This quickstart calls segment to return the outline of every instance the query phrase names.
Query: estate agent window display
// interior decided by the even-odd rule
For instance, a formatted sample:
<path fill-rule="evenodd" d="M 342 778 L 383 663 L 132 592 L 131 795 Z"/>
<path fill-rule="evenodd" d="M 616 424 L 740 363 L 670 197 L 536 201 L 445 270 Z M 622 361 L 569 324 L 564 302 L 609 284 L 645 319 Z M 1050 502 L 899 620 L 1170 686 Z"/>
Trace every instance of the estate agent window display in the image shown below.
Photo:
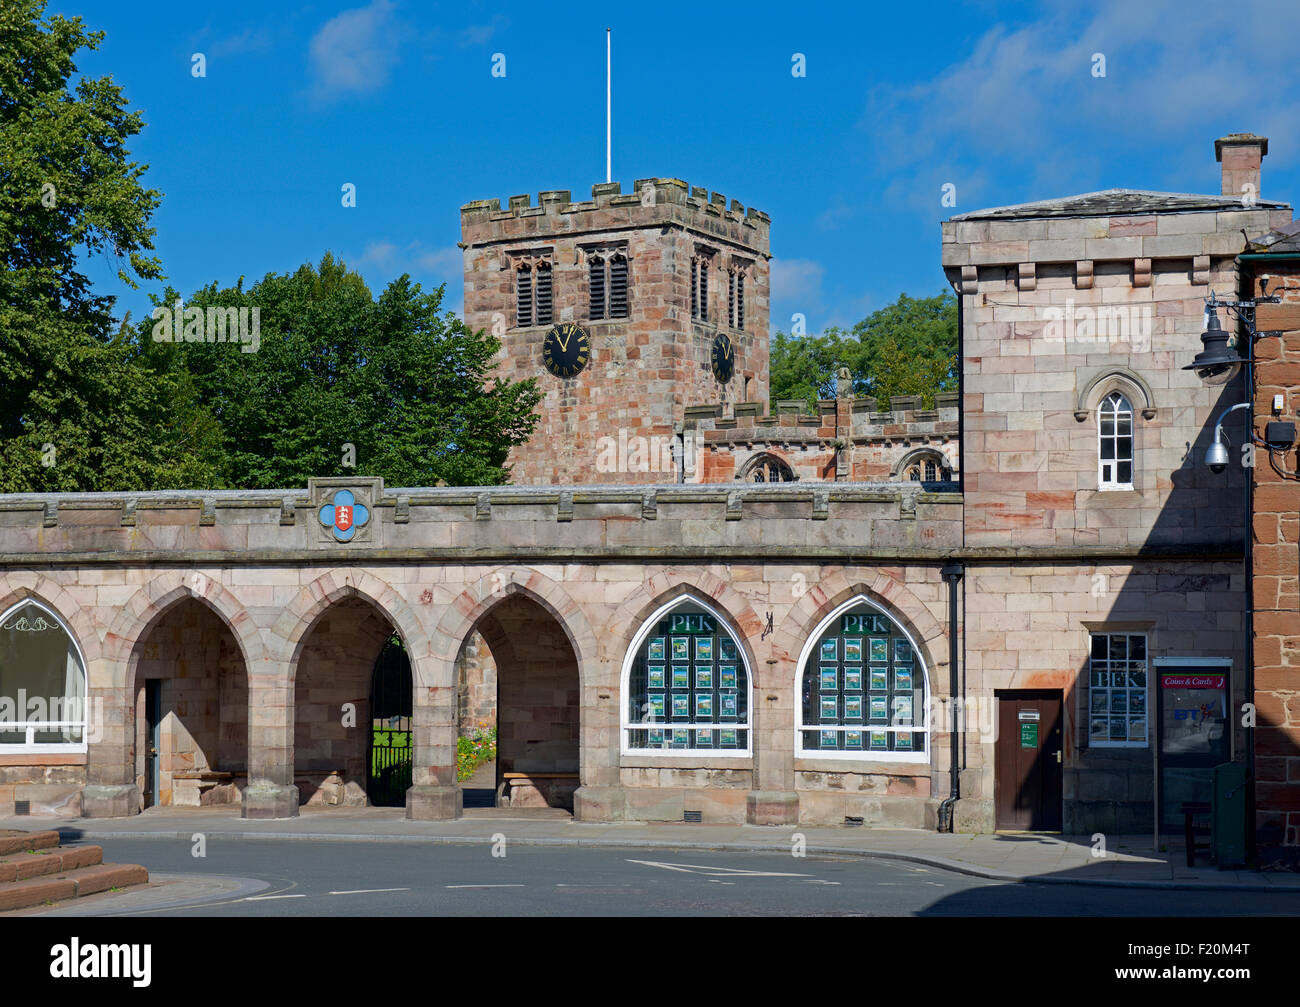
<path fill-rule="evenodd" d="M 726 757 L 750 755 L 750 673 L 745 653 L 722 617 L 701 603 L 689 599 L 659 610 L 640 630 L 624 664 L 623 753 L 695 754 Z"/>
<path fill-rule="evenodd" d="M 859 600 L 842 607 L 823 623 L 801 656 L 800 699 L 797 753 L 802 756 L 887 761 L 928 761 L 928 729 L 925 670 L 910 636 L 880 608 Z"/>

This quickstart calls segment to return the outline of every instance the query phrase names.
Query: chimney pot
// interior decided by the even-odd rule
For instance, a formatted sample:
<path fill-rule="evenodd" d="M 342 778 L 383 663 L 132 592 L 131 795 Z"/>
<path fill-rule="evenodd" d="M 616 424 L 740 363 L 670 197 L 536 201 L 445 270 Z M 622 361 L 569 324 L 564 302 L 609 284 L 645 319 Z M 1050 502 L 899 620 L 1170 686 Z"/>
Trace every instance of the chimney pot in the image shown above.
<path fill-rule="evenodd" d="M 1250 202 L 1260 199 L 1261 189 L 1261 161 L 1268 151 L 1268 138 L 1248 133 L 1235 133 L 1216 139 L 1215 144 L 1216 160 L 1222 164 L 1221 177 L 1221 194 Z"/>

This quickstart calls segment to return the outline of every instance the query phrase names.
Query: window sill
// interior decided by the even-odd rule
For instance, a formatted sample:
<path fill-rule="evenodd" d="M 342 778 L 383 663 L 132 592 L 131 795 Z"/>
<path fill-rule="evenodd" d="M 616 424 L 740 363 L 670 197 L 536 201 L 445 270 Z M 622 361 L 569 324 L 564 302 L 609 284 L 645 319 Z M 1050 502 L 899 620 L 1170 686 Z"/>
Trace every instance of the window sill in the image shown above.
<path fill-rule="evenodd" d="M 896 752 L 850 754 L 842 753 L 832 757 L 819 756 L 814 752 L 795 752 L 794 772 L 851 773 L 869 772 L 874 774 L 897 775 L 929 775 L 927 770 L 918 772 L 917 766 L 929 766 L 930 758 L 929 752 L 920 752 L 909 755 Z"/>
<path fill-rule="evenodd" d="M 752 752 L 737 749 L 732 753 L 722 753 L 715 749 L 678 749 L 661 755 L 651 751 L 641 750 L 623 751 L 620 756 L 619 769 L 651 768 L 656 769 L 748 769 L 752 760 Z"/>
<path fill-rule="evenodd" d="M 50 766 L 83 765 L 87 762 L 87 752 L 84 746 L 79 749 L 74 746 L 45 746 L 41 749 L 12 746 L 0 746 L 0 767 L 11 766 Z"/>

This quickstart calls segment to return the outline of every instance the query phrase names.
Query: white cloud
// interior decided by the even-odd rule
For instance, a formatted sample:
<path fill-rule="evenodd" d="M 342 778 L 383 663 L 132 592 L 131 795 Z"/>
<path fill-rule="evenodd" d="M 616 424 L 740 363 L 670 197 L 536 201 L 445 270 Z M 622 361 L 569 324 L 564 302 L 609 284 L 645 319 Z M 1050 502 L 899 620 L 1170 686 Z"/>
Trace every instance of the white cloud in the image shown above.
<path fill-rule="evenodd" d="M 773 301 L 791 302 L 801 299 L 820 303 L 821 289 L 825 271 L 821 264 L 811 260 L 772 258 L 770 266 L 771 297 Z"/>
<path fill-rule="evenodd" d="M 320 101 L 348 93 L 364 93 L 377 90 L 387 83 L 389 71 L 397 59 L 397 49 L 403 33 L 396 28 L 392 16 L 394 5 L 392 0 L 374 0 L 367 6 L 341 12 L 323 25 L 309 42 L 309 60 L 313 83 L 313 94 Z"/>
<path fill-rule="evenodd" d="M 1210 141 L 1228 131 L 1252 131 L 1266 135 L 1295 131 L 1296 111 L 1289 89 L 1247 86 L 1242 81 L 1290 79 L 1293 74 L 1288 47 L 1260 45 L 1260 39 L 1276 36 L 1278 8 L 1265 0 L 1240 0 L 1228 6 L 1196 7 L 1172 0 L 1106 0 L 1090 10 L 1073 3 L 1053 3 L 1039 19 L 1012 27 L 997 24 L 975 41 L 964 59 L 909 87 L 879 87 L 870 94 L 862 127 L 870 132 L 883 169 L 895 178 L 892 196 L 919 194 L 918 205 L 937 205 L 936 180 L 958 183 L 960 213 L 986 204 L 963 197 L 979 197 L 970 175 L 983 171 L 1000 183 L 1003 198 L 1010 181 L 1022 199 L 1042 198 L 1099 188 L 1099 181 L 1136 188 L 1170 188 L 1214 193 L 1219 187 Z M 1117 160 L 1146 153 L 1160 147 L 1167 156 L 1116 183 L 1112 171 Z M 1105 56 L 1105 77 L 1092 76 L 1094 52 Z"/>
<path fill-rule="evenodd" d="M 430 248 L 417 240 L 402 246 L 390 241 L 377 240 L 369 242 L 353 266 L 366 277 L 368 283 L 376 293 L 402 274 L 407 273 L 427 291 L 445 283 L 446 291 L 441 308 L 463 314 L 463 253 L 458 246 Z"/>

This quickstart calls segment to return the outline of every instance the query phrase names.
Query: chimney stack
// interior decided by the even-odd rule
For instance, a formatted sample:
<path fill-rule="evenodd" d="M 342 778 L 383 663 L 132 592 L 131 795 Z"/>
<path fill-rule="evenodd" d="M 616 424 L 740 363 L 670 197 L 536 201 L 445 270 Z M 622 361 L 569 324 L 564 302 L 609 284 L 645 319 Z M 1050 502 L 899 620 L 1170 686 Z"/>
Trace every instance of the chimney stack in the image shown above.
<path fill-rule="evenodd" d="M 1268 153 L 1268 139 L 1248 133 L 1235 133 L 1216 139 L 1215 144 L 1216 160 L 1222 163 L 1221 186 L 1222 195 L 1253 202 L 1260 198 L 1260 171 L 1262 158 Z"/>

